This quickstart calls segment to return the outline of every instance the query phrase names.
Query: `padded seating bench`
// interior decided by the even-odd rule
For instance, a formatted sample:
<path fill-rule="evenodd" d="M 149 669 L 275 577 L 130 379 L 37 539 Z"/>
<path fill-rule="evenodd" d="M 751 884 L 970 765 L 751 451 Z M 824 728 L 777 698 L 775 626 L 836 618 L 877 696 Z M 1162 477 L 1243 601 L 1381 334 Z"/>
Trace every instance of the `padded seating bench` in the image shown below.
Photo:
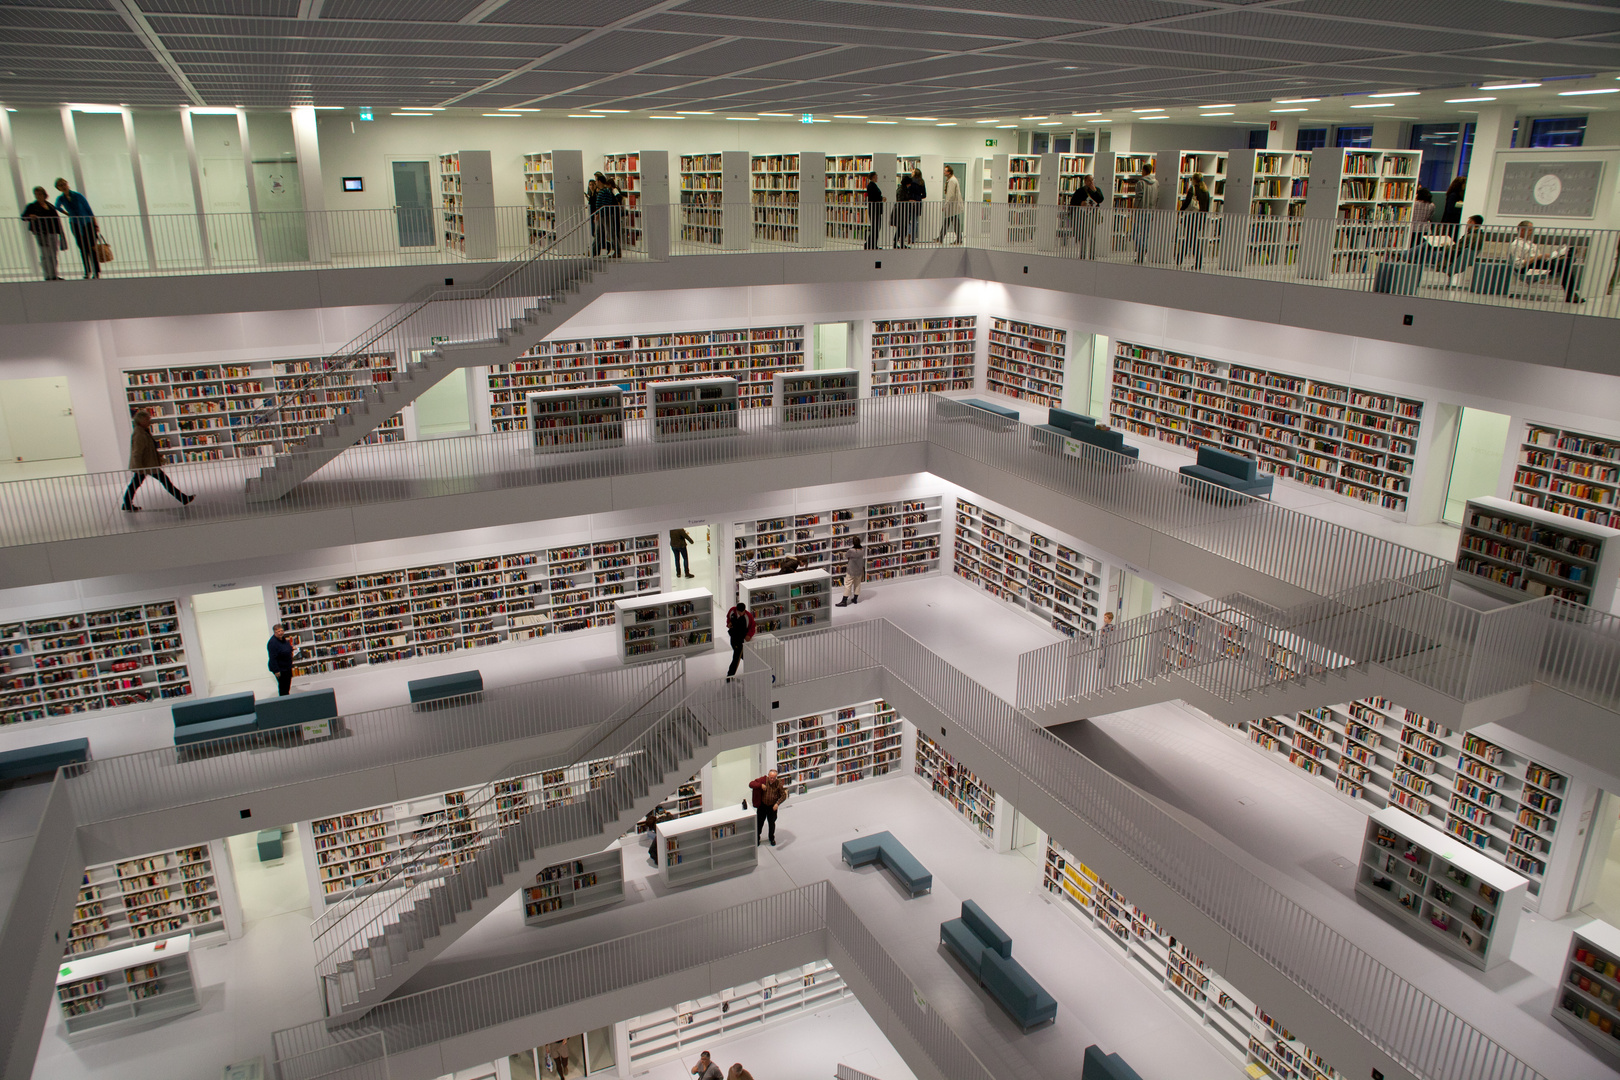
<path fill-rule="evenodd" d="M 248 734 L 255 730 L 256 713 L 254 695 L 250 692 L 198 699 L 175 704 L 171 708 L 174 730 L 174 745 L 179 746 L 235 735 Z"/>
<path fill-rule="evenodd" d="M 1008 1013 L 1026 1032 L 1042 1023 L 1055 1022 L 1056 1002 L 1011 956 L 1012 940 L 974 901 L 966 900 L 961 903 L 961 917 L 940 924 L 940 940 L 958 958 Z"/>
<path fill-rule="evenodd" d="M 1196 465 L 1182 466 L 1179 471 L 1185 477 L 1192 477 L 1240 493 L 1257 497 L 1271 498 L 1275 477 L 1260 474 L 1255 459 L 1210 447 L 1200 447 Z"/>
<path fill-rule="evenodd" d="M 270 732 L 325 720 L 335 720 L 338 716 L 334 690 L 327 689 L 303 692 L 275 698 L 268 698 L 258 703 L 256 729 L 260 732 Z"/>
<path fill-rule="evenodd" d="M 1107 450 L 1131 459 L 1139 459 L 1140 449 L 1125 443 L 1123 432 L 1116 429 L 1082 424 L 1076 424 L 1070 427 L 1067 437 L 1102 450 Z"/>
<path fill-rule="evenodd" d="M 1016 410 L 986 402 L 980 399 L 949 399 L 941 403 L 940 415 L 946 419 L 965 419 L 997 431 L 1009 430 L 1019 424 L 1020 416 Z"/>
<path fill-rule="evenodd" d="M 1093 1044 L 1086 1047 L 1084 1053 L 1081 1080 L 1141 1080 L 1139 1074 L 1116 1053 L 1105 1054 L 1098 1045 Z"/>
<path fill-rule="evenodd" d="M 1064 439 L 1074 437 L 1073 430 L 1078 427 L 1095 428 L 1096 422 L 1094 417 L 1057 408 L 1050 408 L 1048 423 L 1031 427 L 1031 446 L 1039 450 L 1056 453 L 1062 453 Z"/>
<path fill-rule="evenodd" d="M 410 701 L 414 708 L 421 709 L 437 703 L 444 703 L 451 699 L 464 698 L 483 693 L 483 684 L 481 674 L 477 669 L 410 681 L 407 683 Z"/>
<path fill-rule="evenodd" d="M 262 863 L 273 861 L 283 858 L 284 852 L 283 834 L 280 828 L 260 831 L 256 837 L 256 843 L 258 860 Z"/>
<path fill-rule="evenodd" d="M 890 871 L 908 890 L 912 897 L 931 891 L 932 875 L 890 832 L 884 831 L 846 842 L 842 846 L 842 858 L 849 866 L 856 867 L 877 862 Z"/>
<path fill-rule="evenodd" d="M 53 774 L 62 766 L 86 762 L 90 759 L 88 739 L 83 738 L 74 739 L 25 747 L 0 753 L 0 782 L 19 780 L 42 774 Z"/>

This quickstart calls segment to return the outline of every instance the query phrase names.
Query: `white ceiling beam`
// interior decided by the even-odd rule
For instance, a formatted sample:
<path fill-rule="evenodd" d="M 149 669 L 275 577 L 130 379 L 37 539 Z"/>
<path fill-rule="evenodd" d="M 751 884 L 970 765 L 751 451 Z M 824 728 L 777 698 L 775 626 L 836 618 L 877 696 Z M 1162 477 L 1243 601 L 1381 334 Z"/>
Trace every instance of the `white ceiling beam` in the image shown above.
<path fill-rule="evenodd" d="M 194 105 L 205 105 L 206 101 L 186 75 L 181 67 L 163 43 L 134 0 L 110 0 L 114 9 L 141 40 L 146 47 Z"/>

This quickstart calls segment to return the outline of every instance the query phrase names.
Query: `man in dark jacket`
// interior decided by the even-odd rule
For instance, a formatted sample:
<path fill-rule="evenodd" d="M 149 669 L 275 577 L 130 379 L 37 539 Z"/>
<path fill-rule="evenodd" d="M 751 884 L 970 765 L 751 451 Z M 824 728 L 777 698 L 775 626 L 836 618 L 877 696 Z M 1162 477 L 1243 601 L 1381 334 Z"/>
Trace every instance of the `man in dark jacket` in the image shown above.
<path fill-rule="evenodd" d="M 293 661 L 295 650 L 295 639 L 288 638 L 283 624 L 275 624 L 272 629 L 272 637 L 267 641 L 268 669 L 277 679 L 279 696 L 289 696 L 293 670 Z"/>
<path fill-rule="evenodd" d="M 669 540 L 673 561 L 673 576 L 689 578 L 696 577 L 691 573 L 688 548 L 693 541 L 692 536 L 683 528 L 674 528 L 669 531 Z"/>
<path fill-rule="evenodd" d="M 771 769 L 765 775 L 750 782 L 752 804 L 756 811 L 756 845 L 760 842 L 766 824 L 769 823 L 769 842 L 772 847 L 776 845 L 775 833 L 778 809 L 787 797 L 786 791 L 775 769 Z"/>
<path fill-rule="evenodd" d="M 882 223 L 884 196 L 876 178 L 877 174 L 873 173 L 868 175 L 868 183 L 866 187 L 866 196 L 868 204 L 869 234 L 865 247 L 874 250 L 879 249 Z"/>
<path fill-rule="evenodd" d="M 756 629 L 756 618 L 741 598 L 727 613 L 726 626 L 733 654 L 726 678 L 731 681 L 742 662 L 744 645 L 754 636 Z"/>
<path fill-rule="evenodd" d="M 136 492 L 149 476 L 155 479 L 183 506 L 193 502 L 196 496 L 179 491 L 161 468 L 162 462 L 161 455 L 155 439 L 150 430 L 151 414 L 145 409 L 136 412 L 133 419 L 129 465 L 134 474 L 124 494 L 122 510 L 135 513 L 141 509 L 132 503 Z"/>

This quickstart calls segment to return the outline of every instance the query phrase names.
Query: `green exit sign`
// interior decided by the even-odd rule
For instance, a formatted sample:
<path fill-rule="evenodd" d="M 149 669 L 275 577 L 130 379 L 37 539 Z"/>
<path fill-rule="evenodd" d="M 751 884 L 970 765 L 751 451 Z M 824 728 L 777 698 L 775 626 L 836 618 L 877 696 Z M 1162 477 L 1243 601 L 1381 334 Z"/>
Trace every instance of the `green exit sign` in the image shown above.
<path fill-rule="evenodd" d="M 989 147 L 993 147 L 998 145 L 998 140 L 994 139 L 985 139 L 985 146 Z"/>

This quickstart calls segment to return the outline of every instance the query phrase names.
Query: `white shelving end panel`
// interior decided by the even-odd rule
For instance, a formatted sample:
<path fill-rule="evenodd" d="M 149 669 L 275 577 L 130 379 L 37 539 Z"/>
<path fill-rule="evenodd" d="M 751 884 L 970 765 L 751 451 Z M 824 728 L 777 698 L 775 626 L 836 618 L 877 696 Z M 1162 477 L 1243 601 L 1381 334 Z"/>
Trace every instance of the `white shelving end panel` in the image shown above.
<path fill-rule="evenodd" d="M 756 616 L 757 629 L 778 635 L 793 634 L 828 627 L 831 622 L 832 599 L 832 581 L 828 569 L 815 569 L 788 574 L 757 578 L 738 582 L 739 594 Z"/>
<path fill-rule="evenodd" d="M 758 861 L 754 811 L 748 807 L 728 806 L 724 808 L 660 823 L 657 827 L 657 849 L 660 872 L 665 886 L 676 887 L 699 883 L 723 876 L 752 870 Z"/>
<path fill-rule="evenodd" d="M 57 1006 L 68 1038 L 150 1026 L 200 1009 L 190 952 L 191 936 L 185 935 L 140 944 L 82 959 L 66 959 L 59 968 L 56 984 Z M 76 1007 L 86 1011 L 69 1012 Z"/>
<path fill-rule="evenodd" d="M 1620 569 L 1620 530 L 1510 500 L 1490 496 L 1467 500 L 1456 558 L 1458 578 L 1488 594 L 1518 603 L 1563 588 L 1568 598 L 1603 612 L 1613 612 Z M 1522 537 L 1477 524 L 1483 519 L 1493 519 L 1530 536 Z M 1479 573 L 1494 568 L 1520 583 L 1500 582 Z M 1559 566 L 1581 575 L 1574 579 L 1551 568 Z M 1538 538 L 1555 543 L 1537 543 Z"/>
<path fill-rule="evenodd" d="M 610 386 L 535 392 L 526 395 L 526 412 L 534 453 L 543 453 L 598 449 L 624 445 L 624 392 L 619 386 Z"/>
<path fill-rule="evenodd" d="M 619 656 L 622 663 L 635 663 L 711 651 L 715 648 L 713 595 L 707 588 L 692 588 L 668 593 L 621 598 L 614 600 Z M 637 630 L 646 632 L 631 637 Z"/>
<path fill-rule="evenodd" d="M 524 921 L 526 926 L 540 926 L 621 903 L 625 900 L 625 880 L 623 862 L 624 842 L 622 837 L 604 851 L 545 868 L 537 877 L 536 882 L 523 890 Z M 553 876 L 541 882 L 539 876 L 554 872 Z"/>

